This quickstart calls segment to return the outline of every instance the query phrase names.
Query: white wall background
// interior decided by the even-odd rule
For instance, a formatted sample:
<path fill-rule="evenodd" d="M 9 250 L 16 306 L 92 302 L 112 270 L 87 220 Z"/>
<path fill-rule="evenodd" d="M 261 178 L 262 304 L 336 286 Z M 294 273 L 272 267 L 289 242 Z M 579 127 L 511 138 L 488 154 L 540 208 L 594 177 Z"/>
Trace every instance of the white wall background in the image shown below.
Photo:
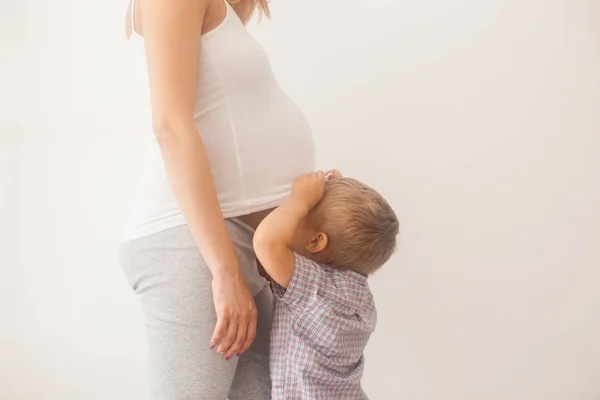
<path fill-rule="evenodd" d="M 402 250 L 371 283 L 380 309 L 380 325 L 368 349 L 365 388 L 374 400 L 600 400 L 600 112 L 600 6 L 597 0 L 442 0 L 296 1 L 272 0 L 273 21 L 251 29 L 267 49 L 282 84 L 304 109 L 314 127 L 322 168 L 336 167 L 379 188 L 394 204 L 403 222 Z M 0 151 L 2 249 L 17 249 L 2 256 L 1 303 L 25 329 L 7 339 L 0 335 L 0 398 L 10 400 L 145 400 L 144 337 L 142 317 L 117 264 L 116 247 L 140 161 L 141 135 L 138 100 L 129 79 L 128 47 L 123 34 L 124 1 L 28 0 L 26 17 L 13 13 L 26 29 L 25 64 L 26 87 L 22 90 L 3 75 L 13 93 L 25 94 L 20 119 L 1 123 L 3 138 L 18 123 L 25 130 L 20 151 L 15 138 Z M 2 40 L 18 52 L 17 37 L 2 23 Z M 7 328 L 21 326 L 8 319 Z"/>
<path fill-rule="evenodd" d="M 19 378 L 16 370 L 21 368 L 25 362 L 23 351 L 24 346 L 20 338 L 23 326 L 21 319 L 23 308 L 21 290 L 22 281 L 17 249 L 19 193 L 19 165 L 20 139 L 23 133 L 19 116 L 22 90 L 23 46 L 25 41 L 23 25 L 25 8 L 23 2 L 0 2 L 0 319 L 0 398 L 11 398 L 19 389 L 15 383 Z"/>

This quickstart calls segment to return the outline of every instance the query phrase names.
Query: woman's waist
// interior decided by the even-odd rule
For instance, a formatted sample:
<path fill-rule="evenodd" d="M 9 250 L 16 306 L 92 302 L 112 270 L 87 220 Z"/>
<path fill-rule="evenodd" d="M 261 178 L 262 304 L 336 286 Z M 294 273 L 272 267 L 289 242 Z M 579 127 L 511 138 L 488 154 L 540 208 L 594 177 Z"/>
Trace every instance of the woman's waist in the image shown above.
<path fill-rule="evenodd" d="M 134 204 L 124 227 L 123 241 L 136 239 L 177 226 L 187 224 L 177 201 L 174 197 L 164 196 L 160 199 L 140 196 Z M 287 198 L 287 193 L 282 193 L 261 198 L 237 200 L 229 199 L 224 201 L 220 199 L 221 212 L 226 219 L 239 217 L 242 222 L 255 229 L 271 210 L 280 205 Z"/>
<path fill-rule="evenodd" d="M 245 214 L 237 212 L 248 209 L 263 210 L 273 203 L 286 198 L 291 190 L 291 183 L 262 182 L 248 189 L 239 181 L 232 181 L 228 184 L 214 179 L 219 204 L 223 212 L 230 217 L 236 217 Z M 167 179 L 153 180 L 145 179 L 139 188 L 134 204 L 134 211 L 143 214 L 157 213 L 170 214 L 175 210 L 179 209 L 177 200 Z"/>
<path fill-rule="evenodd" d="M 240 146 L 217 148 L 205 145 L 212 177 L 217 192 L 220 198 L 237 200 L 261 198 L 276 195 L 290 190 L 293 180 L 301 174 L 315 169 L 315 157 L 314 144 L 311 136 L 310 140 L 283 148 L 279 146 L 266 143 L 256 147 L 249 146 L 245 147 Z M 165 195 L 171 196 L 171 188 L 162 156 L 158 143 L 154 139 L 147 147 L 145 152 L 142 179 L 140 183 L 141 194 L 147 197 L 159 198 Z"/>

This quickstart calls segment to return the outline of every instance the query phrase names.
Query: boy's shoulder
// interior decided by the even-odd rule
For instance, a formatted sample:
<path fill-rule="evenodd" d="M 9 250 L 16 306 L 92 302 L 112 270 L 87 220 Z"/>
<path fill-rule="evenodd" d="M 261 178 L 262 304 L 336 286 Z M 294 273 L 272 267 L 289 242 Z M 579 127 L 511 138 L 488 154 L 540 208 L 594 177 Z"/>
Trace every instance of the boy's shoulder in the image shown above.
<path fill-rule="evenodd" d="M 329 308 L 340 318 L 354 318 L 358 315 L 366 324 L 375 326 L 376 318 L 376 310 L 373 296 L 369 286 L 367 277 L 354 271 L 337 269 L 321 264 L 295 253 L 295 266 L 293 274 L 287 289 L 282 288 L 276 283 L 273 287 L 275 296 L 292 308 L 300 312 L 313 312 L 321 308 Z"/>
<path fill-rule="evenodd" d="M 345 308 L 352 310 L 360 310 L 372 304 L 374 305 L 374 300 L 369 286 L 367 277 L 356 272 L 348 270 L 340 270 L 324 265 L 317 264 L 322 269 L 324 276 L 321 287 L 321 295 L 333 303 Z"/>

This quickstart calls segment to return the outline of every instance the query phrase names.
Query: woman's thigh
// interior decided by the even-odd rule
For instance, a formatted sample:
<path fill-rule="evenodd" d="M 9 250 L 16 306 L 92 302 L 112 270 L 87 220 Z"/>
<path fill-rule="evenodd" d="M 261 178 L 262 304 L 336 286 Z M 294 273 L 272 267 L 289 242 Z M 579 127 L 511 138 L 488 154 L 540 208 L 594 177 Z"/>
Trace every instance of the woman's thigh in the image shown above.
<path fill-rule="evenodd" d="M 247 352 L 242 355 L 239 359 L 237 368 L 231 389 L 229 395 L 229 400 L 266 400 L 271 399 L 271 382 L 269 372 L 269 355 L 270 335 L 272 324 L 273 295 L 270 286 L 265 286 L 263 290 L 254 297 L 258 312 L 257 333 L 255 340 Z"/>
<path fill-rule="evenodd" d="M 235 357 L 228 361 L 209 348 L 209 344 L 216 322 L 211 286 L 212 276 L 199 252 L 187 227 L 183 226 L 174 228 L 144 238 L 121 244 L 121 260 L 124 271 L 131 285 L 141 299 L 146 319 L 149 354 L 150 380 L 155 400 L 225 400 L 232 385 L 239 359 Z M 255 260 L 251 245 L 253 230 L 235 220 L 228 220 L 227 225 L 235 245 L 243 272 L 253 293 L 257 295 L 264 287 L 264 282 L 256 271 Z"/>

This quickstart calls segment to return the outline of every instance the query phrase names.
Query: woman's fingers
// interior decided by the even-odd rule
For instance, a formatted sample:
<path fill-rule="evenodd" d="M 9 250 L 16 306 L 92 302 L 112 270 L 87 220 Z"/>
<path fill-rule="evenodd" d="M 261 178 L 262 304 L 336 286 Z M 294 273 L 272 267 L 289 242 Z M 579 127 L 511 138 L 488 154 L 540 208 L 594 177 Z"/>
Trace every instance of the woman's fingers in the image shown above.
<path fill-rule="evenodd" d="M 228 361 L 232 356 L 238 353 L 244 343 L 246 339 L 247 332 L 248 326 L 248 322 L 241 322 L 238 326 L 235 340 L 227 351 L 225 356 Z"/>
<path fill-rule="evenodd" d="M 241 348 L 236 354 L 240 355 L 246 352 L 249 348 L 255 339 L 256 338 L 257 322 L 256 318 L 249 322 L 247 331 L 246 335 L 246 339 Z"/>
<path fill-rule="evenodd" d="M 213 335 L 210 342 L 210 348 L 213 349 L 219 344 L 227 332 L 228 324 L 229 326 L 227 318 L 220 318 L 222 319 L 218 319 L 217 324 L 213 333 Z"/>
<path fill-rule="evenodd" d="M 228 324 L 225 335 L 221 335 L 220 345 L 217 350 L 219 355 L 225 355 L 227 360 L 236 354 L 240 355 L 248 349 L 256 337 L 256 328 L 257 318 L 256 309 L 253 309 L 248 315 L 243 318 L 239 319 L 235 322 L 233 320 Z"/>
<path fill-rule="evenodd" d="M 232 321 L 228 325 L 227 332 L 222 339 L 217 351 L 219 355 L 225 355 L 235 340 L 239 324 Z"/>

